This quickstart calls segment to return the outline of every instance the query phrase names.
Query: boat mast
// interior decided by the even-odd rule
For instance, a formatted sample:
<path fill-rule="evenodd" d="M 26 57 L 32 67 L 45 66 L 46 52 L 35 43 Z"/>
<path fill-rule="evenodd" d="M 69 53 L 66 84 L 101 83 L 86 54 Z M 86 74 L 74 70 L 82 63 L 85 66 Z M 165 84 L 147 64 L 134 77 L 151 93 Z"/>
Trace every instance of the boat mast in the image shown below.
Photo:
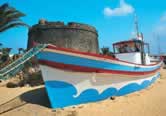
<path fill-rule="evenodd" d="M 145 64 L 145 58 L 144 47 L 143 34 L 141 33 L 142 34 L 139 33 L 138 20 L 136 13 L 134 15 L 134 21 L 135 27 L 136 37 L 138 40 L 141 36 L 141 52 L 140 50 L 141 56 L 141 63 L 144 64 Z"/>

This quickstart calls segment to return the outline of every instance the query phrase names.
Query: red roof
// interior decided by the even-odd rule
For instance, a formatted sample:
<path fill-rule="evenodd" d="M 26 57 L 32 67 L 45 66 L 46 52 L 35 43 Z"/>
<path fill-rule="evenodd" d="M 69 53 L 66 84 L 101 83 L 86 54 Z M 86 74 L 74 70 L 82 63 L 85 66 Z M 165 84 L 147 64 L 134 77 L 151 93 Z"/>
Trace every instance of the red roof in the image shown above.
<path fill-rule="evenodd" d="M 112 44 L 114 45 L 123 44 L 135 42 L 141 42 L 141 40 L 136 39 L 132 39 L 130 40 L 122 41 Z"/>

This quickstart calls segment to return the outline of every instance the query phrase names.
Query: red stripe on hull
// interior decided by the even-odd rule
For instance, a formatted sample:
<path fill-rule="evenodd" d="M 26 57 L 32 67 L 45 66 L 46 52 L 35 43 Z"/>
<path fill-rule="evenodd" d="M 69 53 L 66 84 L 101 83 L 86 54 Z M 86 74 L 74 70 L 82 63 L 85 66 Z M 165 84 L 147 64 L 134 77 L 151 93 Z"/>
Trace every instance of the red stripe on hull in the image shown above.
<path fill-rule="evenodd" d="M 160 63 L 159 61 L 159 63 L 146 65 L 138 64 L 125 61 L 120 60 L 116 58 L 109 56 L 97 54 L 85 52 L 81 52 L 79 51 L 67 48 L 63 48 L 57 47 L 53 45 L 48 45 L 47 48 L 61 51 L 65 51 L 66 52 L 80 54 L 90 56 L 94 56 L 95 57 L 108 59 L 118 61 L 124 63 L 133 64 L 143 66 L 154 66 Z"/>
<path fill-rule="evenodd" d="M 89 72 L 104 73 L 108 73 L 117 74 L 132 75 L 142 75 L 151 74 L 157 72 L 160 68 L 157 69 L 152 71 L 142 72 L 138 72 L 124 71 L 114 70 L 110 70 L 102 69 L 94 68 L 79 66 L 68 64 L 59 63 L 50 61 L 43 60 L 39 60 L 39 62 L 40 64 L 49 66 L 55 68 L 57 68 L 65 70 L 69 70 L 81 72 Z"/>

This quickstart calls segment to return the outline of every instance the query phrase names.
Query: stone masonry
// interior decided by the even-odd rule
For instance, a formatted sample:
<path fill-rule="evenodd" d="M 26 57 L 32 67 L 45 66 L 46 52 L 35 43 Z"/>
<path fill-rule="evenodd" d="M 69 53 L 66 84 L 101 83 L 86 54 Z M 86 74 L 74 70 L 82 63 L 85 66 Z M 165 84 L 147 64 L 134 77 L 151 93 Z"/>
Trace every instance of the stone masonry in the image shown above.
<path fill-rule="evenodd" d="M 85 52 L 98 53 L 99 53 L 98 36 L 98 34 L 95 28 L 91 26 L 84 24 L 79 23 L 71 22 L 66 25 L 62 22 L 48 22 L 45 20 L 40 20 L 39 23 L 33 26 L 32 27 L 29 31 L 28 36 L 28 49 L 32 47 L 33 45 L 33 41 L 39 43 L 47 43 L 55 45 L 59 47 L 62 47 L 74 49 Z"/>

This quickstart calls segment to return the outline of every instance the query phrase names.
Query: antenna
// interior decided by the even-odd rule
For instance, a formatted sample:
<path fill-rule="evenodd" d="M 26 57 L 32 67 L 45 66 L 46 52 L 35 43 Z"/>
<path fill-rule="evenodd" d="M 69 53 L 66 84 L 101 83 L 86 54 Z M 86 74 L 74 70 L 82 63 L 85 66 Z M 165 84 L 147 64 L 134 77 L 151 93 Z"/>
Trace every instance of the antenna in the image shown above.
<path fill-rule="evenodd" d="M 160 43 L 160 38 L 157 34 L 157 38 L 156 38 L 158 42 L 158 53 L 160 56 L 161 52 Z"/>
<path fill-rule="evenodd" d="M 160 41 L 160 36 L 158 34 L 154 33 L 153 36 L 154 39 L 156 43 L 156 49 L 158 53 L 159 56 L 161 54 Z"/>
<path fill-rule="evenodd" d="M 140 37 L 139 36 L 139 32 L 138 23 L 138 18 L 135 12 L 134 15 L 134 22 L 135 26 L 136 38 Z"/>

